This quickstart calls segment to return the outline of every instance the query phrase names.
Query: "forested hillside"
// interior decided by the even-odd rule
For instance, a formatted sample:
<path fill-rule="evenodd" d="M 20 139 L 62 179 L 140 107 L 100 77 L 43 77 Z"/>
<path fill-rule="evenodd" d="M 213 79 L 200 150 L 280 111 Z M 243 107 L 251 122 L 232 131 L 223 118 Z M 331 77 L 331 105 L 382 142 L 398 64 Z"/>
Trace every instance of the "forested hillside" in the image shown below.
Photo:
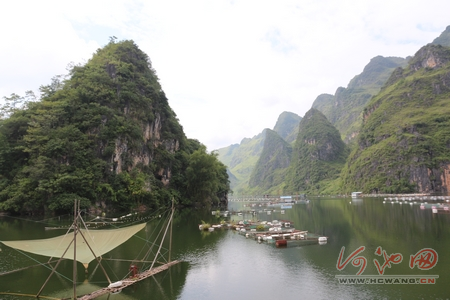
<path fill-rule="evenodd" d="M 339 87 L 333 95 L 324 94 L 319 96 L 313 103 L 312 107 L 320 110 L 335 127 L 339 130 L 344 141 L 348 144 L 358 135 L 362 120 L 362 112 L 364 107 L 370 100 L 373 96 L 377 94 L 388 79 L 391 73 L 398 67 L 406 66 L 408 59 L 396 57 L 386 57 L 378 56 L 373 58 L 364 68 L 363 72 L 352 79 L 348 84 L 347 88 Z"/>
<path fill-rule="evenodd" d="M 342 175 L 342 189 L 346 191 L 361 189 L 365 192 L 388 192 L 392 193 L 407 192 L 448 192 L 450 187 L 450 48 L 437 45 L 429 44 L 418 51 L 410 61 L 408 67 L 404 69 L 399 68 L 392 75 L 383 89 L 364 109 L 364 121 L 358 141 L 358 145 L 354 148 Z"/>
<path fill-rule="evenodd" d="M 290 144 L 294 143 L 297 137 L 298 133 L 298 126 L 302 118 L 298 115 L 294 113 L 284 111 L 286 112 L 281 113 L 278 118 L 273 130 L 288 143 Z"/>
<path fill-rule="evenodd" d="M 422 48 L 412 57 L 405 58 L 377 56 L 370 61 L 361 74 L 354 77 L 346 88 L 339 87 L 334 95 L 320 94 L 313 103 L 313 108 L 301 120 L 291 158 L 289 172 L 282 183 L 272 180 L 284 172 L 284 167 L 276 168 L 277 155 L 285 156 L 287 152 L 274 151 L 283 148 L 275 145 L 264 144 L 263 155 L 255 166 L 252 191 L 260 191 L 286 194 L 303 192 L 314 193 L 347 193 L 358 190 L 368 193 L 389 193 L 422 192 L 449 193 L 450 186 L 450 76 L 450 25 L 444 32 L 430 44 Z M 338 135 L 342 137 L 350 149 L 344 146 Z M 279 140 L 273 139 L 273 143 L 280 144 Z M 270 166 L 272 174 L 266 173 Z M 283 132 L 277 132 L 284 137 Z"/>
<path fill-rule="evenodd" d="M 261 133 L 251 138 L 244 138 L 240 144 L 236 144 L 228 147 L 219 149 L 217 153 L 220 161 L 229 161 L 227 165 L 229 173 L 233 175 L 229 177 L 233 179 L 231 189 L 236 193 L 244 193 L 248 187 L 248 182 L 252 171 L 261 153 L 265 139 L 265 129 Z"/>
<path fill-rule="evenodd" d="M 285 179 L 288 167 L 289 167 L 292 154 L 292 148 L 290 144 L 281 137 L 276 132 L 269 129 L 265 129 L 266 136 L 262 152 L 251 174 L 249 182 L 249 194 L 271 194 L 275 193 L 275 190 L 278 190 L 278 186 L 284 184 Z"/>
<path fill-rule="evenodd" d="M 442 32 L 440 36 L 433 40 L 432 44 L 445 46 L 446 47 L 450 47 L 450 26 L 447 26 L 443 33 Z"/>
<path fill-rule="evenodd" d="M 229 189 L 228 177 L 225 166 L 217 160 L 217 155 L 206 153 L 206 149 L 198 140 L 187 139 L 179 122 L 170 106 L 148 57 L 132 41 L 112 42 L 98 50 L 85 65 L 73 66 L 67 80 L 54 79 L 50 85 L 42 86 L 40 100 L 25 103 L 20 109 L 9 103 L 3 107 L 3 117 L 0 121 L 0 210 L 25 213 L 65 211 L 71 209 L 75 198 L 80 199 L 85 208 L 129 210 L 138 207 L 153 207 L 167 204 L 173 198 L 181 205 L 207 205 L 225 200 Z"/>
<path fill-rule="evenodd" d="M 285 191 L 292 194 L 306 191 L 312 193 L 317 193 L 327 187 L 331 182 L 339 177 L 340 172 L 344 165 L 349 152 L 347 147 L 341 138 L 339 132 L 318 109 L 311 108 L 304 116 L 299 125 L 299 133 L 295 144 L 289 169 L 289 173 L 286 179 L 287 185 Z"/>
<path fill-rule="evenodd" d="M 268 129 L 264 129 L 261 133 L 251 138 L 244 138 L 240 144 L 236 144 L 223 148 L 217 150 L 219 160 L 227 166 L 230 175 L 231 189 L 237 194 L 247 194 L 257 191 L 265 190 L 263 187 L 257 187 L 253 184 L 252 189 L 249 185 L 250 178 L 263 152 L 269 150 L 264 150 L 265 146 L 270 146 L 266 142 L 266 134 Z M 290 144 L 294 143 L 298 132 L 298 127 L 301 117 L 294 113 L 290 112 L 282 112 L 279 116 L 273 129 L 274 133 Z M 275 148 L 269 147 L 273 150 Z"/>

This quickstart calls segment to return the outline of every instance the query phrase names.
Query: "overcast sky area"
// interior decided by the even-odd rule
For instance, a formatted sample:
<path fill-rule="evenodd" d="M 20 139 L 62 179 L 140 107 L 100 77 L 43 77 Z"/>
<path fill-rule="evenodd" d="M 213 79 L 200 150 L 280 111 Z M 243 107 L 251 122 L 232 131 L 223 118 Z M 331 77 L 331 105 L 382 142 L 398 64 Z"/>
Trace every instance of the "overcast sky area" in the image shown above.
<path fill-rule="evenodd" d="M 0 98 L 15 93 L 24 96 L 26 89 L 38 92 L 39 86 L 49 84 L 53 75 L 66 74 L 69 63 L 86 63 L 97 49 L 106 45 L 112 35 L 121 40 L 132 39 L 150 58 L 171 107 L 175 112 L 188 138 L 194 138 L 206 145 L 209 151 L 235 144 L 259 134 L 265 128 L 273 128 L 279 115 L 286 110 L 302 116 L 309 110 L 317 96 L 323 93 L 334 94 L 338 86 L 346 87 L 354 76 L 360 74 L 371 58 L 378 55 L 406 57 L 414 54 L 423 46 L 433 41 L 450 23 L 450 0 L 371 1 L 359 0 L 304 0 L 280 1 L 212 0 L 98 1 L 94 0 L 60 1 L 1 1 L 0 8 L 0 24 L 2 39 L 0 50 Z"/>

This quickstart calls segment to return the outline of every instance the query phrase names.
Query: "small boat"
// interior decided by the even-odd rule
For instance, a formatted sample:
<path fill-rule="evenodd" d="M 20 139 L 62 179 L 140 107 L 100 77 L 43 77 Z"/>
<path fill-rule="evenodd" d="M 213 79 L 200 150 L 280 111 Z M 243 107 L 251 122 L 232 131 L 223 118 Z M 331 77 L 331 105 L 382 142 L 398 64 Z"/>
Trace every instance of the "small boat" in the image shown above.
<path fill-rule="evenodd" d="M 275 245 L 276 243 L 276 247 L 286 247 L 287 245 L 287 241 L 286 239 L 282 239 L 280 240 L 276 240 Z"/>
<path fill-rule="evenodd" d="M 352 198 L 361 198 L 362 196 L 362 192 L 352 192 Z"/>

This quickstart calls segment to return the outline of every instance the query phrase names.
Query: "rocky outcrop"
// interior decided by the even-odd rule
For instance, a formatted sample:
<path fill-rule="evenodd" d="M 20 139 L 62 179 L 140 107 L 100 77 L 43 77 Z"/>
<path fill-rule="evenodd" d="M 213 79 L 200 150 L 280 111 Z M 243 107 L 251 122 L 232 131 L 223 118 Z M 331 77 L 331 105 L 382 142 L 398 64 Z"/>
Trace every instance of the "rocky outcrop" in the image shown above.
<path fill-rule="evenodd" d="M 147 191 L 151 190 L 153 177 L 159 180 L 163 186 L 168 187 L 173 172 L 169 158 L 181 149 L 180 142 L 186 139 L 181 127 L 169 105 L 147 56 L 130 40 L 116 44 L 112 43 L 100 51 L 88 64 L 90 68 L 97 68 L 98 72 L 96 79 L 101 78 L 101 70 L 108 75 L 99 82 L 96 90 L 109 91 L 104 100 L 98 100 L 99 104 L 107 107 L 110 113 L 106 113 L 102 118 L 101 126 L 94 129 L 102 158 L 107 160 L 111 171 L 117 175 L 124 172 L 131 173 L 136 169 L 149 175 L 148 180 L 145 184 Z M 148 174 L 149 170 L 153 170 L 153 174 Z"/>
<path fill-rule="evenodd" d="M 266 136 L 262 152 L 253 170 L 249 180 L 249 187 L 253 188 L 261 194 L 267 193 L 270 188 L 281 184 L 284 180 L 286 176 L 280 176 L 286 171 L 290 164 L 292 149 L 288 143 L 274 131 L 266 128 L 265 133 Z"/>
<path fill-rule="evenodd" d="M 396 70 L 380 93 L 365 107 L 363 123 L 358 140 L 358 145 L 351 154 L 342 173 L 342 185 L 347 193 L 357 189 L 369 193 L 373 192 L 402 193 L 408 192 L 443 193 L 449 192 L 448 168 L 450 160 L 450 48 L 430 44 L 420 49 L 410 61 L 408 68 Z"/>
<path fill-rule="evenodd" d="M 373 96 L 377 94 L 389 78 L 390 74 L 399 67 L 406 66 L 408 59 L 396 57 L 386 57 L 378 56 L 371 59 L 369 63 L 364 68 L 363 72 L 352 79 L 346 88 L 342 87 L 338 87 L 334 95 L 323 94 L 317 97 L 312 106 L 322 112 L 327 118 L 339 131 L 345 143 L 349 144 L 357 137 L 361 124 L 361 114 L 365 106 Z"/>
<path fill-rule="evenodd" d="M 298 132 L 298 125 L 302 118 L 296 114 L 291 112 L 283 112 L 279 116 L 275 125 L 273 131 L 277 132 L 279 136 L 283 138 L 286 142 L 290 143 L 294 142 L 297 136 Z"/>
<path fill-rule="evenodd" d="M 136 168 L 140 170 L 150 167 L 154 170 L 153 176 L 161 181 L 163 186 L 168 186 L 172 176 L 171 163 L 167 158 L 180 150 L 180 141 L 186 139 L 179 123 L 170 107 L 146 55 L 133 44 L 126 42 L 121 45 L 111 44 L 110 48 L 116 47 L 115 53 L 107 57 L 97 57 L 98 60 L 104 60 L 105 69 L 110 79 L 107 83 L 110 90 L 114 90 L 117 98 L 115 102 L 110 100 L 106 105 L 122 114 L 112 117 L 106 117 L 102 127 L 114 126 L 116 133 L 114 139 L 102 140 L 99 144 L 114 145 L 110 160 L 111 169 L 114 173 L 131 172 Z M 99 132 L 105 129 L 100 128 Z"/>
<path fill-rule="evenodd" d="M 432 44 L 445 46 L 446 47 L 450 47 L 450 26 L 447 26 L 445 30 L 442 32 L 440 36 L 433 40 Z"/>
<path fill-rule="evenodd" d="M 431 44 L 421 48 L 415 55 L 410 64 L 409 69 L 412 72 L 416 72 L 421 69 L 425 68 L 430 69 L 436 69 L 441 67 L 447 64 L 450 60 L 450 56 L 444 46 Z"/>
<path fill-rule="evenodd" d="M 299 133 L 293 151 L 292 159 L 290 163 L 288 180 L 289 184 L 288 188 L 293 193 L 304 191 L 317 192 L 323 181 L 332 180 L 337 178 L 348 154 L 348 149 L 342 140 L 338 131 L 319 110 L 312 108 L 304 116 L 299 125 Z"/>

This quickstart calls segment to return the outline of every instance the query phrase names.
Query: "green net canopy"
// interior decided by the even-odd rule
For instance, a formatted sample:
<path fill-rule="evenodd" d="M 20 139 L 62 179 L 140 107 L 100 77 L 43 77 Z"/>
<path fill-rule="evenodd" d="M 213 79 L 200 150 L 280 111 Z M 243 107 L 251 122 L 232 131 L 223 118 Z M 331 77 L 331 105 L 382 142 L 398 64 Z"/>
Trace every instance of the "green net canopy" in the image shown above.
<path fill-rule="evenodd" d="M 64 254 L 68 246 L 72 241 L 74 236 L 72 232 L 68 234 L 59 236 L 53 238 L 33 240 L 5 241 L 0 241 L 4 244 L 12 248 L 27 252 L 50 257 L 62 257 L 73 260 L 74 258 L 74 243 L 72 243 L 66 253 Z M 80 230 L 83 234 L 92 250 L 95 254 L 98 257 L 110 251 L 126 241 L 146 226 L 146 223 L 116 229 L 104 230 L 90 230 L 82 229 Z M 86 266 L 95 258 L 82 236 L 79 232 L 76 236 L 76 260 L 82 263 Z"/>

